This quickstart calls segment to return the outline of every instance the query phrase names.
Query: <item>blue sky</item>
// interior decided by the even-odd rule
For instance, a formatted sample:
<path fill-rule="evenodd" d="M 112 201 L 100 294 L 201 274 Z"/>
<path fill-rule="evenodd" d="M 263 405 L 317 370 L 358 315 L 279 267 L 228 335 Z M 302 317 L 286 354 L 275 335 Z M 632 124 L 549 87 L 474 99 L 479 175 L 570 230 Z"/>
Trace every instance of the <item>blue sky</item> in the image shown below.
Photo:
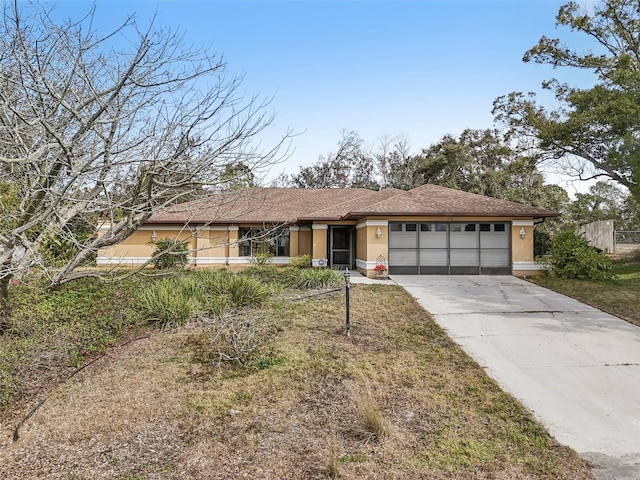
<path fill-rule="evenodd" d="M 273 99 L 271 105 L 278 117 L 265 134 L 264 145 L 270 145 L 289 128 L 300 133 L 293 141 L 294 152 L 286 162 L 273 168 L 271 175 L 297 171 L 299 166 L 314 163 L 320 154 L 335 150 L 342 129 L 358 131 L 367 144 L 372 145 L 384 135 L 407 135 L 415 152 L 436 142 L 447 133 L 458 135 L 466 128 L 488 128 L 493 126 L 492 103 L 496 97 L 514 91 L 539 91 L 541 82 L 555 76 L 571 83 L 587 81 L 587 77 L 545 66 L 522 63 L 522 55 L 543 36 L 569 38 L 570 32 L 554 27 L 555 16 L 562 2 L 548 0 L 478 1 L 281 1 L 97 1 L 97 17 L 107 26 L 125 18 L 126 13 L 135 13 L 143 22 L 157 12 L 157 25 L 183 29 L 188 42 L 210 46 L 224 55 L 230 72 L 244 74 L 243 90 Z M 85 12 L 89 2 L 64 2 L 57 2 L 59 13 Z M 578 46 L 579 36 L 571 39 L 571 46 Z"/>

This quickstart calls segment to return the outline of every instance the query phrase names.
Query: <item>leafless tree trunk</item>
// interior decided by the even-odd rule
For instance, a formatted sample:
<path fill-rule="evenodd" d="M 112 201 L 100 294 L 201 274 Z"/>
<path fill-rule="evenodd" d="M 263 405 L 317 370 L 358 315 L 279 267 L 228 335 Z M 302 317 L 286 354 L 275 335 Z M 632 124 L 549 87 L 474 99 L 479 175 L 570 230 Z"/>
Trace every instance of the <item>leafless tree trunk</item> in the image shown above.
<path fill-rule="evenodd" d="M 408 190 L 420 184 L 421 183 L 416 173 L 418 166 L 418 158 L 411 154 L 410 143 L 408 138 L 404 136 L 390 137 L 382 137 L 379 143 L 377 150 L 373 155 L 382 179 L 382 186 L 404 190 Z"/>
<path fill-rule="evenodd" d="M 155 27 L 153 20 L 145 27 L 128 17 L 118 29 L 105 35 L 95 30 L 93 23 L 96 8 L 79 21 L 55 22 L 45 7 L 15 2 L 4 3 L 0 24 L 0 299 L 5 297 L 12 278 L 19 277 L 35 265 L 49 274 L 53 285 L 62 281 L 98 250 L 126 239 L 159 208 L 213 192 L 226 165 L 240 163 L 256 174 L 277 160 L 280 145 L 266 153 L 259 152 L 252 141 L 272 120 L 266 104 L 255 97 L 245 98 L 239 90 L 241 78 L 229 75 L 219 55 L 186 46 L 182 35 Z M 73 254 L 54 270 L 46 252 L 51 241 L 63 242 Z M 111 226 L 103 237 L 86 233 L 99 222 Z"/>

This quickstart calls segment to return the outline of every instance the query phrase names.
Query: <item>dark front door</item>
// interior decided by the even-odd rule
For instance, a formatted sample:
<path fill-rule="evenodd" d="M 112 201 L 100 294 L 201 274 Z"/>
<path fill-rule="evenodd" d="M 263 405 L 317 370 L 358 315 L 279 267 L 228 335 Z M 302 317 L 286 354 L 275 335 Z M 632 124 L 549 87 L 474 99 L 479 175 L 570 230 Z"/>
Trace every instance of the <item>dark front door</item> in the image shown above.
<path fill-rule="evenodd" d="M 352 251 L 351 247 L 352 243 L 352 233 L 353 227 L 332 226 L 330 229 L 330 267 L 340 269 L 351 268 L 352 264 Z"/>

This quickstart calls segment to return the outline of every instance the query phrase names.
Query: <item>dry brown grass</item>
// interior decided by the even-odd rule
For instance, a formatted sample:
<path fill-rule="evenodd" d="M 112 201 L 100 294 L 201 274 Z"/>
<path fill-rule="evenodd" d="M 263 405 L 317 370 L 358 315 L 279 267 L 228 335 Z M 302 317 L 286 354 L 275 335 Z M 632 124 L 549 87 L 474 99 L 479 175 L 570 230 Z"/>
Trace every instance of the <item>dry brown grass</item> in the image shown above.
<path fill-rule="evenodd" d="M 20 441 L 12 444 L 10 435 L 17 418 L 5 419 L 0 452 L 0 477 L 8 479 L 52 478 L 85 479 L 301 479 L 322 478 L 365 479 L 589 479 L 588 466 L 572 451 L 557 444 L 518 403 L 499 389 L 441 330 L 407 294 L 397 287 L 356 285 L 352 289 L 352 336 L 344 337 L 344 300 L 341 292 L 298 301 L 276 299 L 262 311 L 280 330 L 258 357 L 260 368 L 217 368 L 195 361 L 203 358 L 199 339 L 207 325 L 190 327 L 171 334 L 157 334 L 116 350 L 60 387 L 22 429 Z M 369 405 L 380 426 L 377 437 L 363 437 L 362 399 Z"/>

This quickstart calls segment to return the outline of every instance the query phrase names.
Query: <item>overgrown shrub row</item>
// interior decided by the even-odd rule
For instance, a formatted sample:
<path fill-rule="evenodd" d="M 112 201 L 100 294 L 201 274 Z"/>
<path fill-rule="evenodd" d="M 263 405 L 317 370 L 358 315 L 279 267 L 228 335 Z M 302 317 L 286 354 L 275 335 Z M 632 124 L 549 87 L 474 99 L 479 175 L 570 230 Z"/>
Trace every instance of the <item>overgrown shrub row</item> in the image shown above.
<path fill-rule="evenodd" d="M 288 268 L 282 268 L 271 265 L 255 265 L 238 274 L 232 273 L 225 269 L 219 270 L 199 270 L 165 278 L 140 293 L 139 308 L 145 317 L 163 329 L 171 329 L 185 324 L 192 319 L 202 315 L 211 318 L 220 318 L 230 310 L 259 306 L 272 292 L 287 288 L 324 288 L 338 285 L 341 280 L 340 275 L 331 270 Z"/>

